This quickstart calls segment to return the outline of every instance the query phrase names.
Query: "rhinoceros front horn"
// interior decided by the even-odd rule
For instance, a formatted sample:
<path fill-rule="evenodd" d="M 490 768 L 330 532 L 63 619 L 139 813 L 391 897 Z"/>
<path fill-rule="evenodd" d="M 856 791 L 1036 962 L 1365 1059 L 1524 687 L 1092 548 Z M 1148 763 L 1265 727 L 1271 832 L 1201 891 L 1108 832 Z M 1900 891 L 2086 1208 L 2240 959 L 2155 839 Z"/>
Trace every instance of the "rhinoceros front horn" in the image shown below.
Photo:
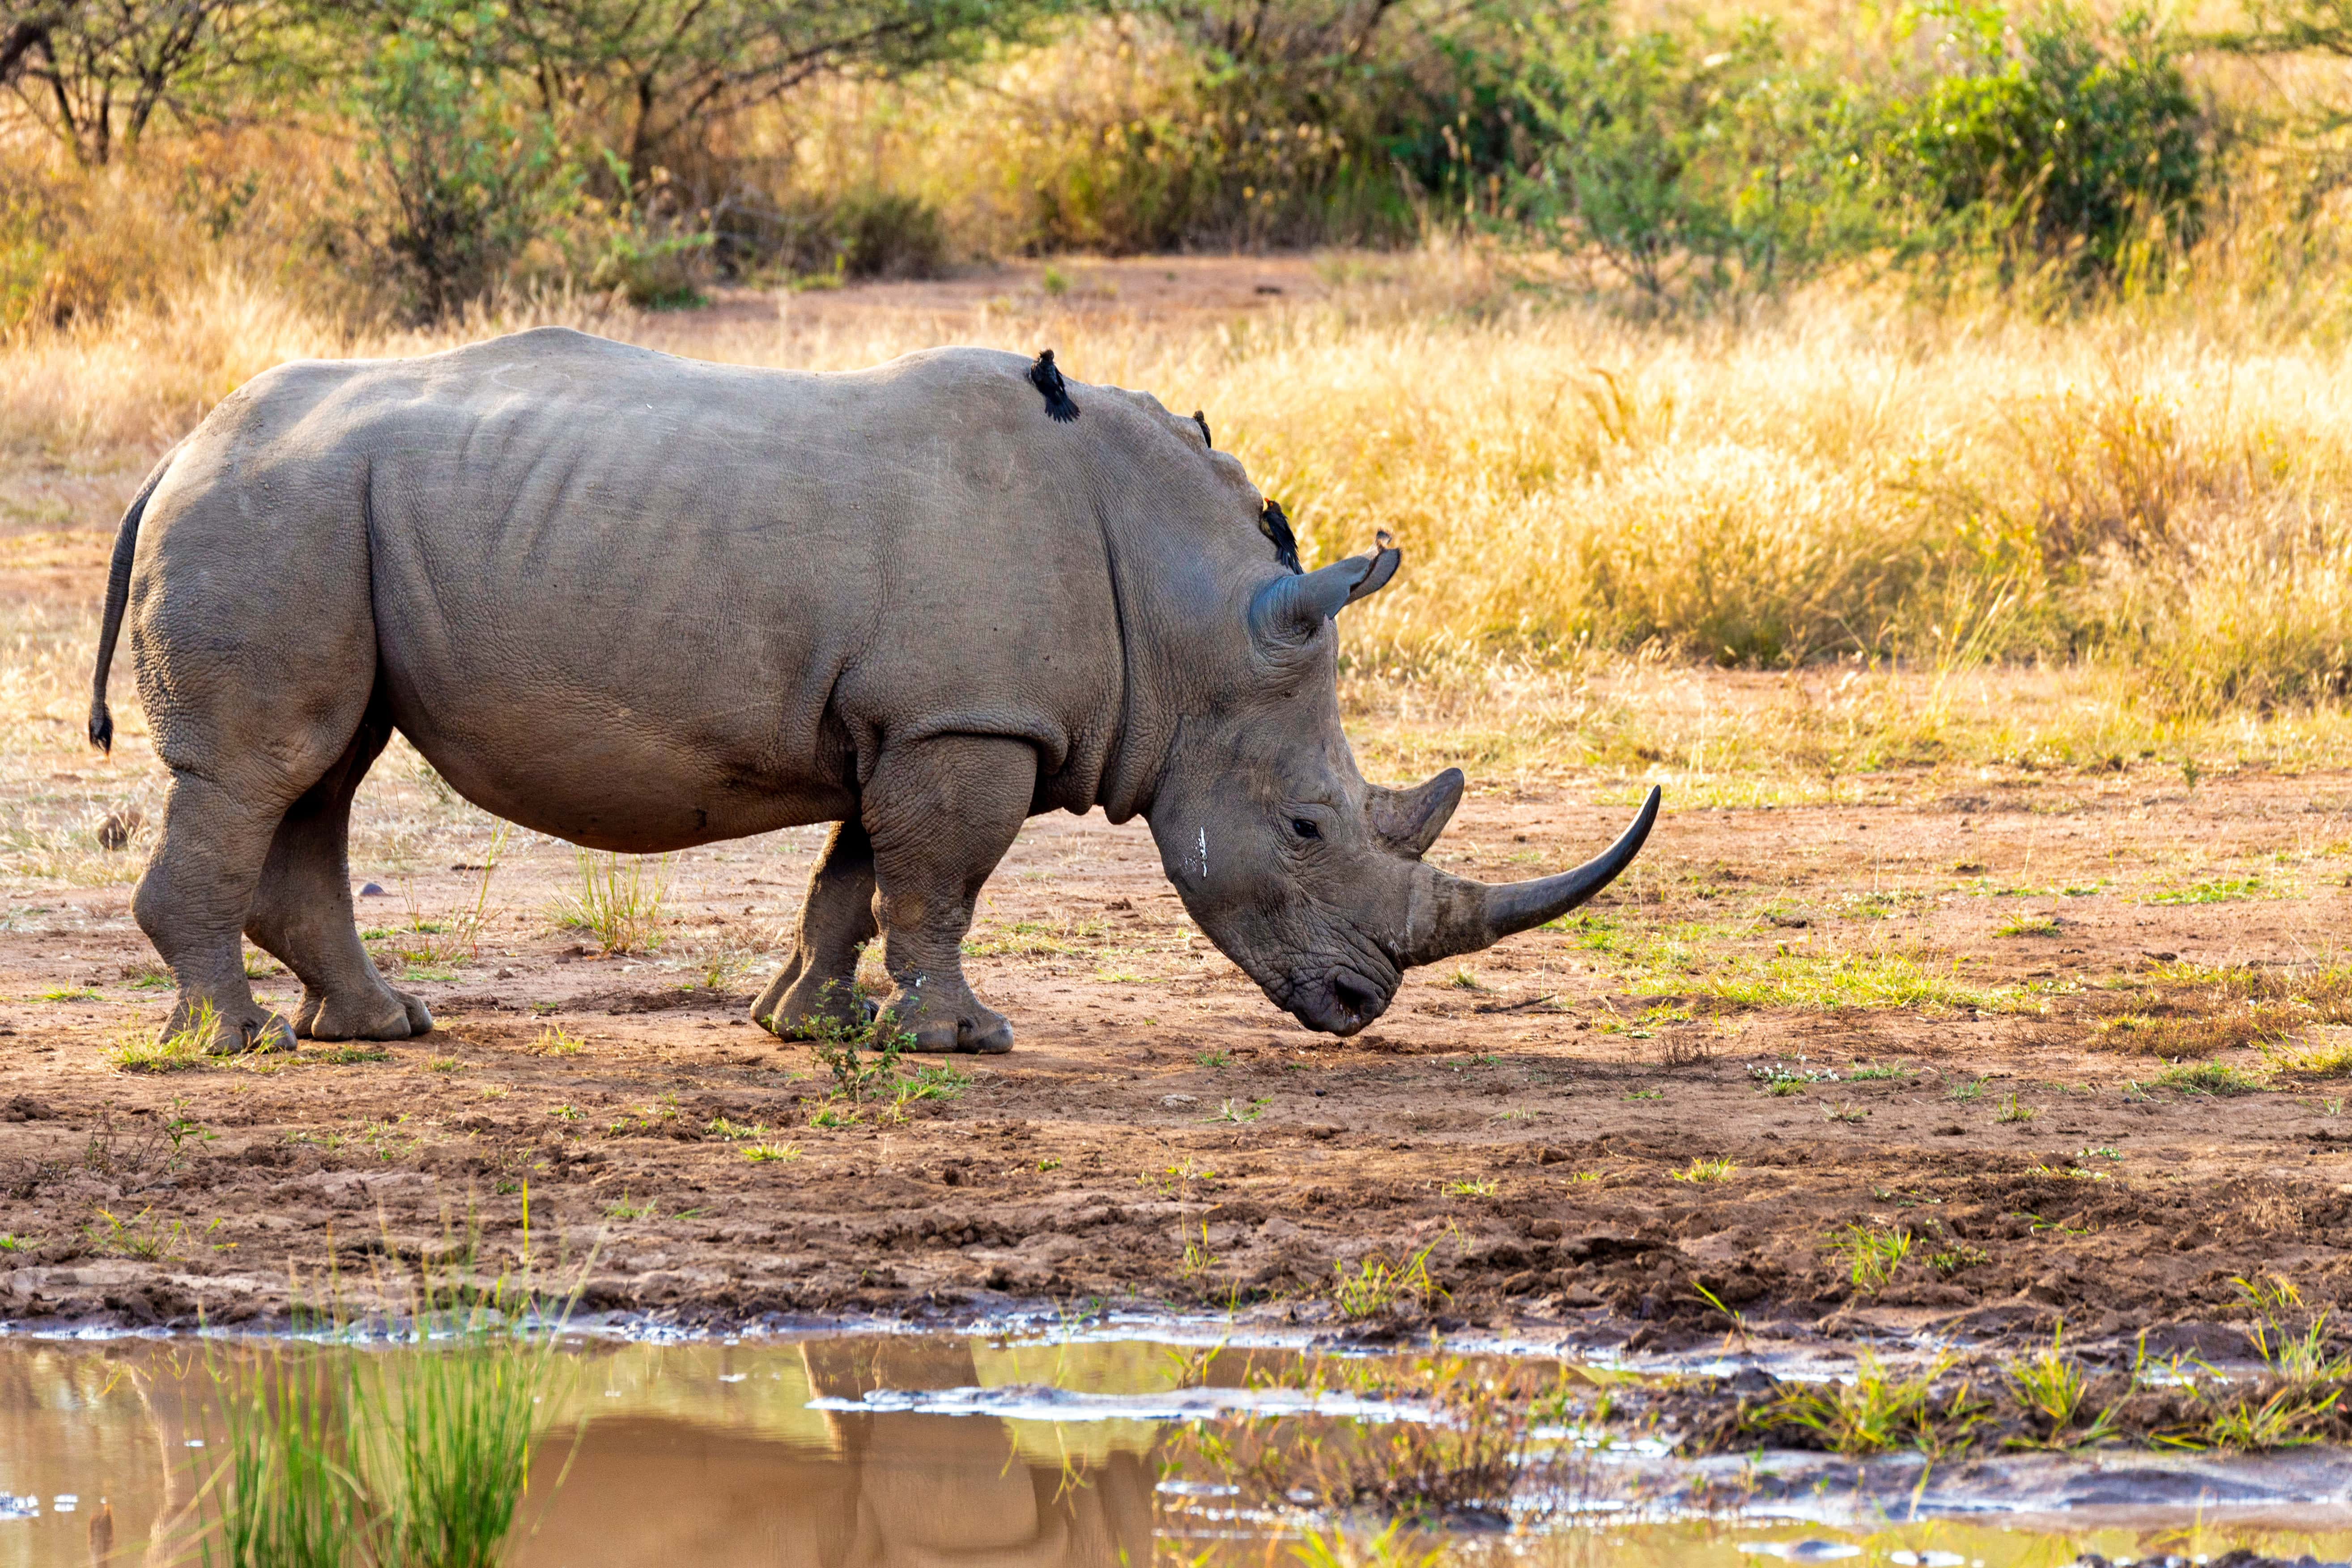
<path fill-rule="evenodd" d="M 1496 886 L 1453 877 L 1424 865 L 1416 868 L 1403 951 L 1398 955 L 1401 967 L 1412 967 L 1488 947 L 1507 936 L 1544 923 L 1588 901 L 1618 877 L 1641 851 L 1660 808 L 1662 792 L 1654 786 L 1633 822 L 1608 850 L 1578 868 L 1551 877 Z"/>
<path fill-rule="evenodd" d="M 1375 785 L 1368 786 L 1366 806 L 1371 827 L 1381 842 L 1393 853 L 1410 859 L 1418 859 L 1443 832 L 1463 796 L 1466 780 L 1460 768 L 1447 768 L 1416 788 L 1402 790 Z"/>

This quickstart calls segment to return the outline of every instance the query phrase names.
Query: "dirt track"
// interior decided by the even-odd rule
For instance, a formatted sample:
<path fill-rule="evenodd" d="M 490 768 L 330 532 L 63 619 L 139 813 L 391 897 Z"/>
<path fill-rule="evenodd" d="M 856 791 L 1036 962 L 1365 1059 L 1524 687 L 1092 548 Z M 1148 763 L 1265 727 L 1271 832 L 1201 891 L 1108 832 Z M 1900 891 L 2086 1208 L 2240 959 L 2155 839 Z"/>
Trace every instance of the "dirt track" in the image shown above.
<path fill-rule="evenodd" d="M 513 854 L 492 879 L 493 921 L 478 958 L 420 986 L 442 1027 L 373 1061 L 128 1076 L 104 1058 L 126 1025 L 162 1014 L 124 886 L 14 895 L 0 948 L 0 1226 L 24 1240 L 0 1286 L 8 1318 L 238 1321 L 285 1310 L 287 1268 L 360 1267 L 380 1242 L 436 1250 L 475 1211 L 491 1258 L 514 1258 L 526 1178 L 539 1251 L 595 1247 L 587 1306 L 717 1321 L 798 1313 L 980 1308 L 1015 1298 L 1229 1305 L 1328 1318 L 1334 1259 L 1429 1253 L 1445 1316 L 1670 1346 L 1719 1328 L 1695 1279 L 1762 1326 L 1833 1332 L 1927 1325 L 1969 1335 L 2021 1334 L 2061 1310 L 2084 1335 L 2227 1317 L 2231 1275 L 2283 1271 L 2317 1305 L 2343 1291 L 2352 1131 L 2326 1085 L 2226 1098 L 2144 1087 L 2166 1064 L 2117 1053 L 2092 1015 L 2123 1011 L 2100 982 L 2149 971 L 2152 953 L 2237 966 L 2306 962 L 2341 925 L 2340 873 L 2294 897 L 2158 906 L 2125 889 L 2033 900 L 1980 893 L 1953 861 L 2084 885 L 2197 844 L 2200 856 L 2255 863 L 2314 842 L 2314 781 L 2250 780 L 2182 793 L 2126 779 L 1907 807 L 1698 812 L 1669 817 L 1635 879 L 1578 929 L 1518 937 L 1461 973 L 1422 972 L 1368 1035 L 1341 1043 L 1282 1018 L 1182 919 L 1143 830 L 1059 817 L 1034 822 L 992 884 L 974 941 L 975 983 L 1022 1030 L 1014 1056 L 975 1064 L 961 1097 L 815 1128 L 830 1081 L 811 1056 L 742 1022 L 755 973 L 700 984 L 709 964 L 775 940 L 816 841 L 810 830 L 683 857 L 662 959 L 589 958 L 541 912 L 575 875 L 568 850 L 545 842 Z M 1626 992 L 1627 944 L 1670 932 L 1700 970 L 1814 944 L 1861 956 L 1916 953 L 1970 987 L 2040 984 L 1993 1011 L 1736 1006 Z M 1558 867 L 1604 839 L 1622 811 L 1553 795 L 1483 795 L 1467 803 L 1444 849 L 1490 878 Z M 1875 1297 L 1857 1300 L 1823 1238 L 1851 1223 L 1913 1232 L 1913 1254 Z M 452 853 L 362 904 L 387 922 L 465 909 L 480 878 Z M 1775 1060 L 1840 1078 L 1774 1096 L 1750 1072 Z M 2059 910 L 2056 935 L 1993 936 L 2021 905 Z M 1735 1162 L 1717 1182 L 1675 1180 L 1700 1156 Z M 429 836 L 436 853 L 482 830 L 462 823 Z M 576 1055 L 546 1054 L 550 1027 L 586 1042 Z M 797 1158 L 752 1163 L 751 1143 L 793 1146 Z M 1901 1067 L 1904 1077 L 1855 1080 L 1860 1063 Z M 290 1005 L 284 975 L 257 988 Z"/>
<path fill-rule="evenodd" d="M 809 828 L 682 856 L 652 956 L 599 958 L 548 916 L 577 875 L 567 847 L 519 838 L 491 877 L 478 948 L 452 935 L 479 892 L 491 827 L 394 748 L 361 796 L 354 858 L 372 947 L 434 1006 L 440 1030 L 359 1061 L 325 1053 L 152 1077 L 117 1071 L 108 1053 L 167 1008 L 128 895 L 142 838 L 111 855 L 94 837 L 108 813 L 160 804 L 158 772 L 131 711 L 110 767 L 77 745 L 78 698 L 37 678 L 0 786 L 0 1320 L 257 1321 L 287 1310 L 289 1267 L 358 1284 L 383 1246 L 445 1254 L 475 1215 L 488 1271 L 518 1262 L 527 1182 L 534 1258 L 554 1274 L 585 1266 L 587 1307 L 718 1323 L 777 1314 L 982 1310 L 1016 1300 L 1143 1302 L 1336 1321 L 1334 1261 L 1426 1259 L 1437 1318 L 1666 1347 L 1710 1341 L 1727 1327 L 1701 1284 L 1762 1333 L 1906 1330 L 2016 1339 L 2064 1314 L 2073 1338 L 2155 1331 L 2149 1345 L 2237 1349 L 2231 1277 L 2282 1272 L 2317 1307 L 2345 1297 L 2352 1141 L 2341 1086 L 2290 1072 L 2238 1097 L 2158 1085 L 2168 1055 L 2224 1044 L 2217 1060 L 2259 1074 L 2258 1036 L 2345 1045 L 2352 997 L 2313 973 L 2343 963 L 2351 778 L 2238 773 L 2194 784 L 2151 761 L 2101 773 L 1950 766 L 1839 781 L 1836 805 L 1690 808 L 1726 791 L 1669 779 L 1669 812 L 1635 873 L 1575 923 L 1412 978 L 1380 1025 L 1345 1043 L 1308 1034 L 1275 1011 L 1184 920 L 1142 826 L 1059 817 L 1033 823 L 991 886 L 972 942 L 975 984 L 1020 1031 L 1014 1055 L 974 1065 L 959 1097 L 890 1109 L 840 1101 L 807 1047 L 780 1045 L 745 1022 L 823 832 Z M 37 632 L 7 658 L 78 659 L 129 468 L 115 475 L 25 470 L 1 486 L 0 598 Z M 1573 864 L 1622 826 L 1639 781 L 1610 771 L 1500 781 L 1468 756 L 1474 793 L 1437 852 L 1452 868 L 1500 880 Z M 1829 1241 L 1853 1226 L 1913 1241 L 1883 1289 L 1858 1293 Z M 1259 263 L 1204 268 L 1217 309 L 1248 309 Z M 907 310 L 978 309 L 1019 279 L 907 297 Z M 1770 682 L 1706 675 L 1710 699 L 1735 714 Z M 1439 742 L 1381 731 L 1378 749 L 1451 760 Z M 1138 283 L 1093 285 L 1102 309 L 1139 307 Z M 1811 1080 L 1776 1095 L 1755 1075 L 1775 1064 Z M 1312 289 L 1312 269 L 1283 262 L 1278 288 Z M 849 298 L 807 301 L 819 326 Z M 257 988 L 290 1006 L 282 973 Z"/>

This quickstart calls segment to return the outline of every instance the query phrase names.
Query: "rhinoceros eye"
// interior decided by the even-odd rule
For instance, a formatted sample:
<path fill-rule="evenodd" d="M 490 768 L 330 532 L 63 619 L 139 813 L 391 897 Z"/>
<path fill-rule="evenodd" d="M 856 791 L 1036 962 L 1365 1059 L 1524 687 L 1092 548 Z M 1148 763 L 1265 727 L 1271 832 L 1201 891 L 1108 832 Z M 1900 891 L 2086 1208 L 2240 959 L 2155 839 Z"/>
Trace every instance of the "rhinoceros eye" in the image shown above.
<path fill-rule="evenodd" d="M 1291 825 L 1296 835 L 1304 839 L 1315 839 L 1319 837 L 1319 829 L 1316 823 L 1308 819 L 1301 818 L 1294 818 Z"/>

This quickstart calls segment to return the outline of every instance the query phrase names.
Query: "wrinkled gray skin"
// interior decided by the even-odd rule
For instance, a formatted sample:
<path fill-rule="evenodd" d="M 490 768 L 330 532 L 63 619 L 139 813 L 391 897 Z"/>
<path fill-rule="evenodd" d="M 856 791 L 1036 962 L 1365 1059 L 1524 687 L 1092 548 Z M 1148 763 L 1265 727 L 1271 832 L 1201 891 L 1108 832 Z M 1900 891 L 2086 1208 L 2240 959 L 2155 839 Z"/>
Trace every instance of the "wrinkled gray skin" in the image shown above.
<path fill-rule="evenodd" d="M 1490 890 L 1421 863 L 1460 796 L 1459 772 L 1395 792 L 1362 781 L 1338 721 L 1332 614 L 1395 571 L 1393 550 L 1292 575 L 1255 525 L 1262 500 L 1237 462 L 1147 395 L 1072 383 L 1081 418 L 1052 422 L 1018 355 L 969 349 L 929 351 L 856 374 L 804 374 L 687 362 L 561 330 L 541 330 L 415 360 L 287 363 L 233 394 L 160 466 L 125 517 L 115 554 L 90 727 L 106 744 L 105 675 L 126 607 L 142 699 L 172 783 L 161 838 L 133 907 L 181 986 L 176 1025 L 215 1007 L 227 1047 L 285 1045 L 288 1025 L 256 1005 L 241 963 L 240 931 L 288 965 L 305 988 L 291 1034 L 320 1039 L 401 1039 L 430 1029 L 425 1005 L 383 983 L 355 934 L 345 847 L 352 793 L 396 727 L 464 796 L 489 812 L 593 848 L 646 854 L 819 821 L 839 823 L 812 879 L 793 955 L 753 1014 L 784 1036 L 863 1022 L 852 984 L 859 948 L 879 933 L 892 988 L 881 1012 L 923 1050 L 1003 1051 L 1012 1031 L 967 985 L 958 956 L 980 889 L 1027 816 L 1056 808 L 1147 817 L 1183 902 L 1218 945 L 1304 1024 L 1347 1035 L 1380 1016 L 1407 966 L 1483 946 L 1583 900 L 1631 859 L 1654 810 L 1584 871 Z"/>

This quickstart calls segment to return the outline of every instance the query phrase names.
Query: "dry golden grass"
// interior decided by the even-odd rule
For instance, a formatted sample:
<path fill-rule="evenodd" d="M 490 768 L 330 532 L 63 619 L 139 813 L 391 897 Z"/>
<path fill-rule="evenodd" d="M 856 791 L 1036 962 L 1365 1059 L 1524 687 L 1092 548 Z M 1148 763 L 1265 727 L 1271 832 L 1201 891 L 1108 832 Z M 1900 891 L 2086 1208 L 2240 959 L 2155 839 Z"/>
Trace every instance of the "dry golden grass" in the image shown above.
<path fill-rule="evenodd" d="M 716 361 L 828 369 L 857 366 L 948 340 L 1056 351 L 1074 374 L 1208 409 L 1219 437 L 1292 512 L 1310 560 L 1357 551 L 1387 528 L 1408 550 L 1399 584 L 1345 619 L 1345 699 L 1382 766 L 1455 758 L 1494 773 L 1590 766 L 1670 780 L 1694 803 L 1835 798 L 1852 774 L 1963 759 L 2047 767 L 2334 765 L 2352 752 L 2335 695 L 2352 663 L 2352 539 L 2336 500 L 2352 484 L 2352 378 L 2344 349 L 2232 341 L 2126 307 L 2086 318 L 2036 322 L 1993 308 L 1932 313 L 1857 289 L 1825 289 L 1751 321 L 1654 325 L 1518 289 L 1505 265 L 1477 249 L 1435 246 L 1413 256 L 1327 257 L 1329 298 L 1241 319 L 1152 319 L 1031 297 L 970 312 L 778 310 L 643 314 L 562 295 L 428 332 L 356 325 L 224 262 L 94 323 L 33 332 L 0 347 L 0 449 L 17 455 L 16 479 L 0 481 L 0 529 L 102 521 L 159 451 L 242 380 L 289 356 L 413 353 L 551 320 Z M 92 608 L 28 601 L 0 606 L 0 706 L 15 719 L 0 746 L 20 767 L 71 751 L 83 707 Z M 1756 674 L 1696 679 L 1707 662 L 1741 663 Z M 71 503 L 25 498 L 52 479 Z M 70 548 L 103 549 L 87 531 L 64 531 Z"/>
<path fill-rule="evenodd" d="M 2223 1050 L 2261 1046 L 2278 1069 L 2309 1078 L 2343 1072 L 2343 1049 L 2304 1046 L 2315 1026 L 2352 1023 L 2352 973 L 2339 966 L 2302 969 L 2263 969 L 2161 963 L 2102 1003 L 2093 1038 L 2102 1048 L 2171 1060 L 2206 1058 Z"/>

